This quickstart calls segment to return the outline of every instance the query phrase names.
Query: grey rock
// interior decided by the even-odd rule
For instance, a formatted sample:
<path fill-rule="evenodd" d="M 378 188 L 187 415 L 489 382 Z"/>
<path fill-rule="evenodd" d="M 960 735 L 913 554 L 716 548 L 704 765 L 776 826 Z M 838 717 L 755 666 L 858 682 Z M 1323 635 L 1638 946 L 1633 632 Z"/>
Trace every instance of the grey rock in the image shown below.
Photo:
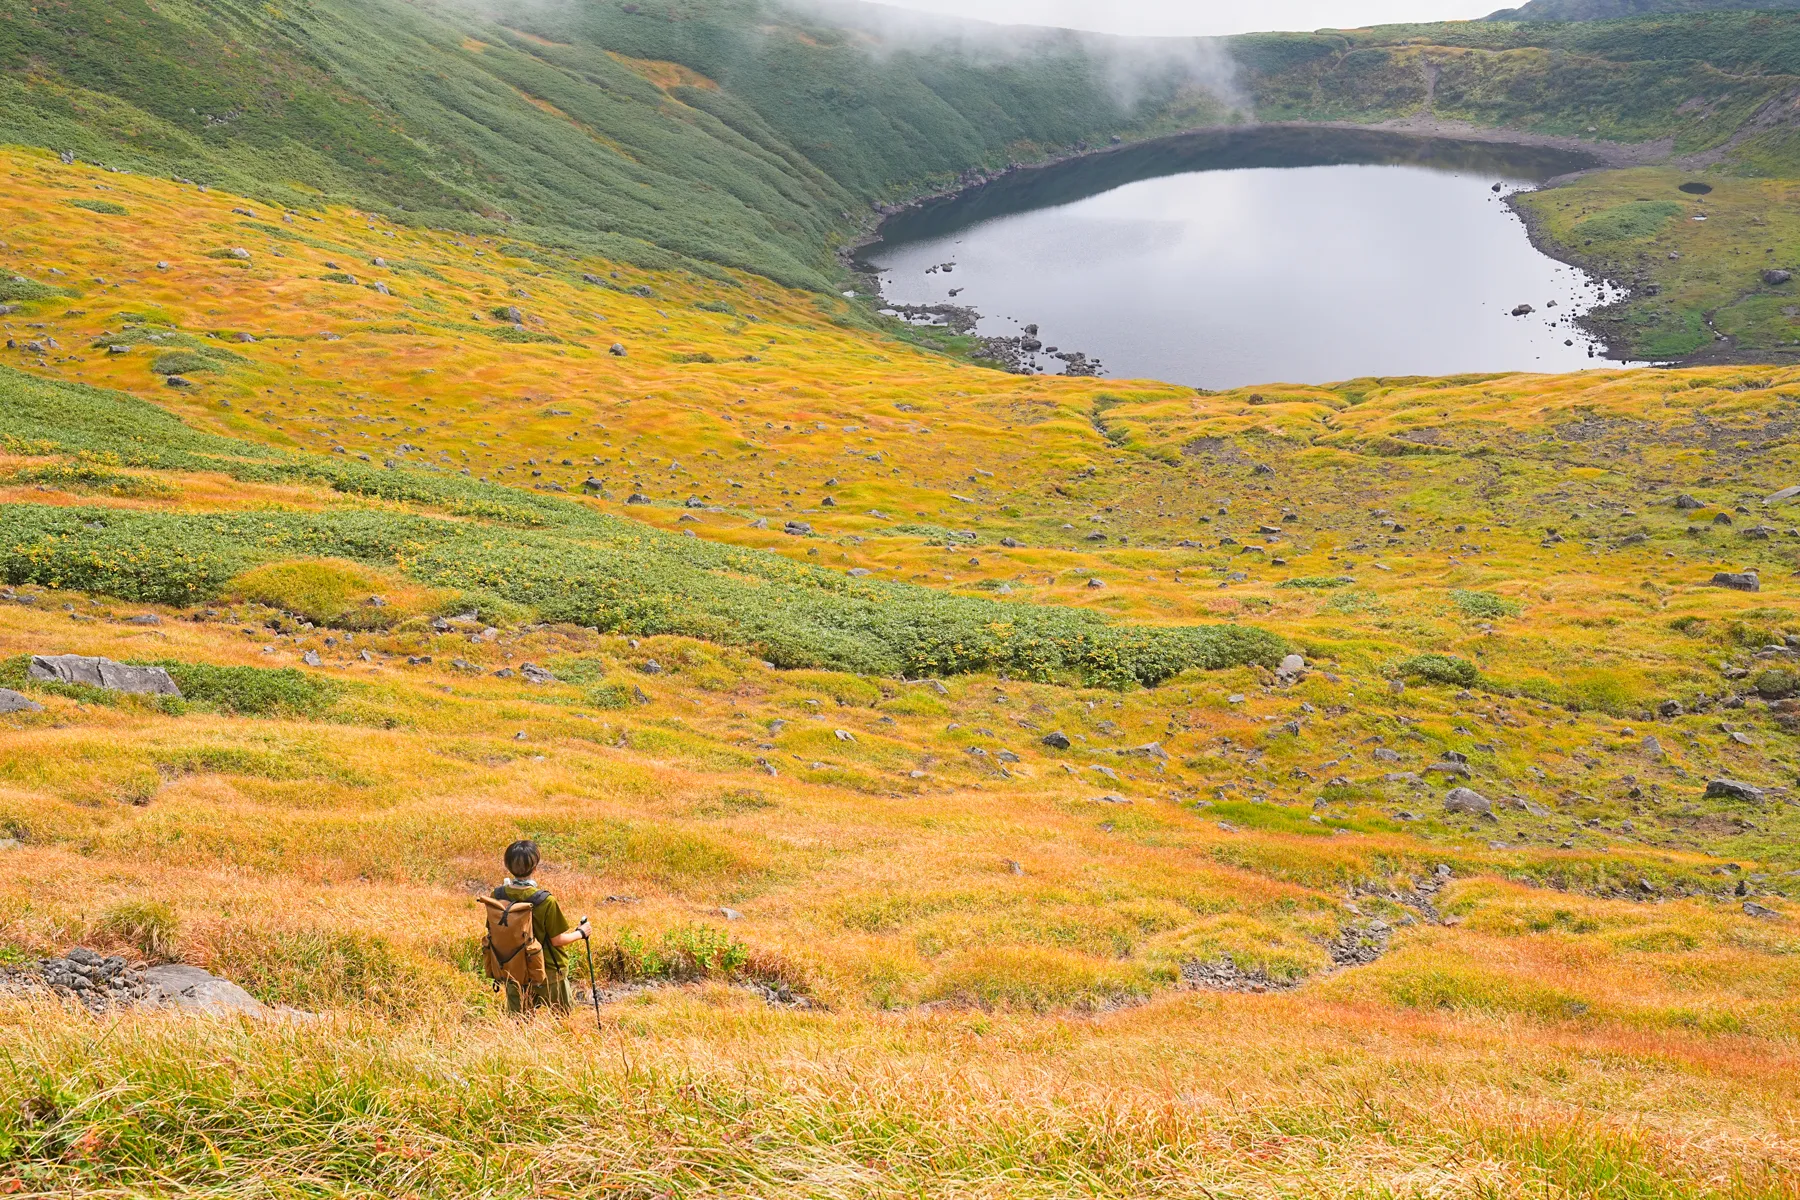
<path fill-rule="evenodd" d="M 1072 744 L 1070 740 L 1064 733 L 1058 731 L 1045 735 L 1041 740 L 1042 744 L 1057 750 L 1069 750 Z"/>
<path fill-rule="evenodd" d="M 558 682 L 557 677 L 550 671 L 534 663 L 527 662 L 521 665 L 520 671 L 527 681 L 534 684 L 548 684 Z"/>
<path fill-rule="evenodd" d="M 1773 286 L 1778 286 L 1790 282 L 1794 276 L 1789 270 L 1776 268 L 1778 269 L 1769 269 L 1762 272 L 1763 283 Z"/>
<path fill-rule="evenodd" d="M 302 655 L 302 661 L 306 666 L 318 667 L 322 665 L 322 661 L 320 656 L 316 651 L 308 650 Z"/>
<path fill-rule="evenodd" d="M 1782 489 L 1765 498 L 1763 504 L 1768 505 L 1780 503 L 1800 495 L 1800 485 L 1794 485 Z"/>
<path fill-rule="evenodd" d="M 1760 904 L 1750 901 L 1744 901 L 1743 910 L 1746 915 L 1757 918 L 1766 919 L 1780 919 L 1781 914 L 1774 910 Z"/>
<path fill-rule="evenodd" d="M 609 353 L 614 356 L 619 357 L 625 357 L 627 354 L 626 348 L 620 343 L 615 342 L 609 348 Z"/>
<path fill-rule="evenodd" d="M 1402 761 L 1402 755 L 1397 751 L 1384 747 L 1379 747 L 1373 751 L 1372 756 L 1376 761 L 1389 762 L 1397 762 Z"/>
<path fill-rule="evenodd" d="M 1650 758 L 1660 759 L 1666 756 L 1666 752 L 1658 739 L 1652 735 L 1644 738 L 1640 745 L 1640 751 Z"/>
<path fill-rule="evenodd" d="M 32 656 L 28 671 L 31 678 L 38 681 L 91 686 L 133 694 L 150 694 L 180 697 L 181 691 L 165 669 L 158 667 L 126 666 L 105 658 L 74 655 Z"/>
<path fill-rule="evenodd" d="M 1711 584 L 1715 586 L 1748 592 L 1760 592 L 1760 582 L 1758 576 L 1754 573 L 1719 572 L 1712 577 Z"/>
<path fill-rule="evenodd" d="M 1667 700 L 1659 704 L 1657 710 L 1659 715 L 1665 718 L 1675 718 L 1683 715 L 1685 710 L 1683 705 L 1679 701 Z"/>
<path fill-rule="evenodd" d="M 1169 755 L 1159 743 L 1154 742 L 1141 746 L 1128 749 L 1123 753 L 1129 757 L 1136 757 L 1147 758 L 1159 761 L 1168 761 Z"/>
<path fill-rule="evenodd" d="M 638 669 L 643 673 L 649 675 L 658 675 L 664 672 L 664 668 L 655 660 L 648 660 Z"/>
<path fill-rule="evenodd" d="M 633 493 L 626 500 L 626 505 L 649 505 L 651 501 L 649 497 L 640 493 Z"/>
<path fill-rule="evenodd" d="M 1697 510 L 1705 507 L 1704 503 L 1689 494 L 1684 493 L 1677 496 L 1673 503 L 1675 508 L 1679 510 L 1690 511 Z"/>
<path fill-rule="evenodd" d="M 41 706 L 18 692 L 7 689 L 0 688 L 0 714 L 7 714 L 23 712 L 39 712 L 43 711 Z"/>
<path fill-rule="evenodd" d="M 1445 798 L 1445 808 L 1446 812 L 1474 815 L 1492 815 L 1492 803 L 1484 796 L 1467 787 L 1458 787 L 1450 791 Z"/>
<path fill-rule="evenodd" d="M 268 1012 L 261 1003 L 239 986 L 197 967 L 178 964 L 151 967 L 142 974 L 147 991 L 146 1003 L 204 1015 L 236 1015 L 263 1016 Z"/>
<path fill-rule="evenodd" d="M 1753 802 L 1760 802 L 1764 796 L 1764 790 L 1755 786 L 1727 778 L 1717 778 L 1709 781 L 1704 792 L 1705 798 L 1719 798 Z"/>

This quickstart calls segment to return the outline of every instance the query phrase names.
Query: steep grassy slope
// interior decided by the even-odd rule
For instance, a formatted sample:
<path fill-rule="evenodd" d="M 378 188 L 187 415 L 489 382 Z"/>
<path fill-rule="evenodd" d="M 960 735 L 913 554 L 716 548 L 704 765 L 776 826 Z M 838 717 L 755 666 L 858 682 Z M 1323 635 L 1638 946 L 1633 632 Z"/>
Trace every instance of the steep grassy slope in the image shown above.
<path fill-rule="evenodd" d="M 337 207 L 285 217 L 252 200 L 15 152 L 0 158 L 7 371 L 0 386 L 0 680 L 43 708 L 0 717 L 0 952 L 7 964 L 79 943 L 135 955 L 175 952 L 322 1019 L 261 1025 L 129 1013 L 106 1025 L 25 997 L 0 1000 L 0 1187 L 24 1194 L 819 1195 L 1515 1195 L 1793 1198 L 1800 1143 L 1792 1097 L 1800 1019 L 1795 893 L 1800 530 L 1789 527 L 1800 374 L 1769 368 L 1368 381 L 1207 394 L 1156 383 L 1013 377 L 952 362 L 885 335 L 849 304 L 744 275 L 645 269 L 514 240 L 418 231 Z M 596 922 L 604 1011 L 511 1028 L 476 973 L 472 904 L 505 841 L 529 834 L 549 852 L 541 879 Z M 1031 669 L 1000 653 L 923 664 L 854 658 L 959 613 L 952 651 L 1004 645 L 1040 624 L 1168 637 L 1222 627 L 1257 652 L 1151 675 Z M 155 702 L 30 682 L 21 656 L 59 651 L 173 665 L 188 698 Z M 795 626 L 822 667 L 771 666 L 756 621 Z M 1304 651 L 1305 674 L 1277 676 L 1255 629 Z M 889 618 L 831 642 L 832 620 L 863 600 Z M 1445 805 L 1458 782 L 1492 799 L 1486 817 Z M 1759 572 L 1757 593 L 1711 586 L 1716 571 Z M 908 683 L 898 668 L 961 672 Z"/>
<path fill-rule="evenodd" d="M 0 140 L 72 151 L 85 159 L 209 183 L 280 204 L 350 201 L 427 225 L 502 231 L 650 265 L 670 265 L 673 255 L 751 269 L 786 282 L 823 287 L 830 267 L 828 242 L 871 202 L 940 177 L 1135 127 L 1183 86 L 1178 69 L 1134 70 L 1141 92 L 1130 104 L 1117 99 L 1104 39 L 1051 39 L 1011 62 L 903 53 L 875 58 L 847 33 L 759 0 L 710 0 L 705 4 L 547 4 L 515 7 L 505 21 L 457 4 L 315 0 L 274 8 L 202 0 L 153 6 L 142 0 L 9 0 L 0 7 Z"/>

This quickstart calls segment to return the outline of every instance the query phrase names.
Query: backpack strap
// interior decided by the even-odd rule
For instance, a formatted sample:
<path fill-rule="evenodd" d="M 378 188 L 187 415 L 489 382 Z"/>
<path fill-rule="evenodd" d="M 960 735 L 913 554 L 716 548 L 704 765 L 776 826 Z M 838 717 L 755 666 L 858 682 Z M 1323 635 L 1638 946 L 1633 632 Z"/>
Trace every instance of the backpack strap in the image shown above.
<path fill-rule="evenodd" d="M 529 904 L 535 909 L 553 897 L 547 890 L 540 889 L 524 901 Z M 496 888 L 492 894 L 494 899 L 503 903 L 517 903 L 521 902 L 510 898 L 505 894 L 508 889 L 504 886 Z"/>

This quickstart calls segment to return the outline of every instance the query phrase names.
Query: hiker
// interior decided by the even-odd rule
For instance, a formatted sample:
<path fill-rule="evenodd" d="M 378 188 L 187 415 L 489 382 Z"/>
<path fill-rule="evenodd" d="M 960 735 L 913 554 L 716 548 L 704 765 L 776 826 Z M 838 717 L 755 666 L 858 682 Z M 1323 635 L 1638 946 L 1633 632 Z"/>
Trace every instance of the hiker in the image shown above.
<path fill-rule="evenodd" d="M 504 858 L 508 879 L 489 896 L 479 897 L 487 913 L 487 935 L 483 945 L 487 972 L 506 993 L 508 1012 L 518 1014 L 546 1004 L 557 1014 L 569 1012 L 574 1004 L 567 971 L 567 946 L 590 937 L 589 919 L 585 917 L 572 929 L 554 896 L 538 887 L 532 876 L 542 857 L 534 840 L 520 840 L 507 847 Z"/>

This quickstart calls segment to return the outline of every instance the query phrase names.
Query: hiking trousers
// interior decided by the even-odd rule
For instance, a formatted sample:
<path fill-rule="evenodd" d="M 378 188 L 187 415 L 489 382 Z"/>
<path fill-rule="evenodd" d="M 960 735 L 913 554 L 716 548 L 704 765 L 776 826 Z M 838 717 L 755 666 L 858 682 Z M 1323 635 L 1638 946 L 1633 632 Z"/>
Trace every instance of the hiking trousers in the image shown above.
<path fill-rule="evenodd" d="M 529 986 L 529 1003 L 532 1008 L 546 1006 L 559 1015 L 572 1011 L 573 999 L 569 981 L 565 973 L 547 969 L 547 978 L 545 984 Z M 505 984 L 507 1011 L 513 1014 L 520 1014 L 526 1011 L 519 985 L 509 980 Z"/>

